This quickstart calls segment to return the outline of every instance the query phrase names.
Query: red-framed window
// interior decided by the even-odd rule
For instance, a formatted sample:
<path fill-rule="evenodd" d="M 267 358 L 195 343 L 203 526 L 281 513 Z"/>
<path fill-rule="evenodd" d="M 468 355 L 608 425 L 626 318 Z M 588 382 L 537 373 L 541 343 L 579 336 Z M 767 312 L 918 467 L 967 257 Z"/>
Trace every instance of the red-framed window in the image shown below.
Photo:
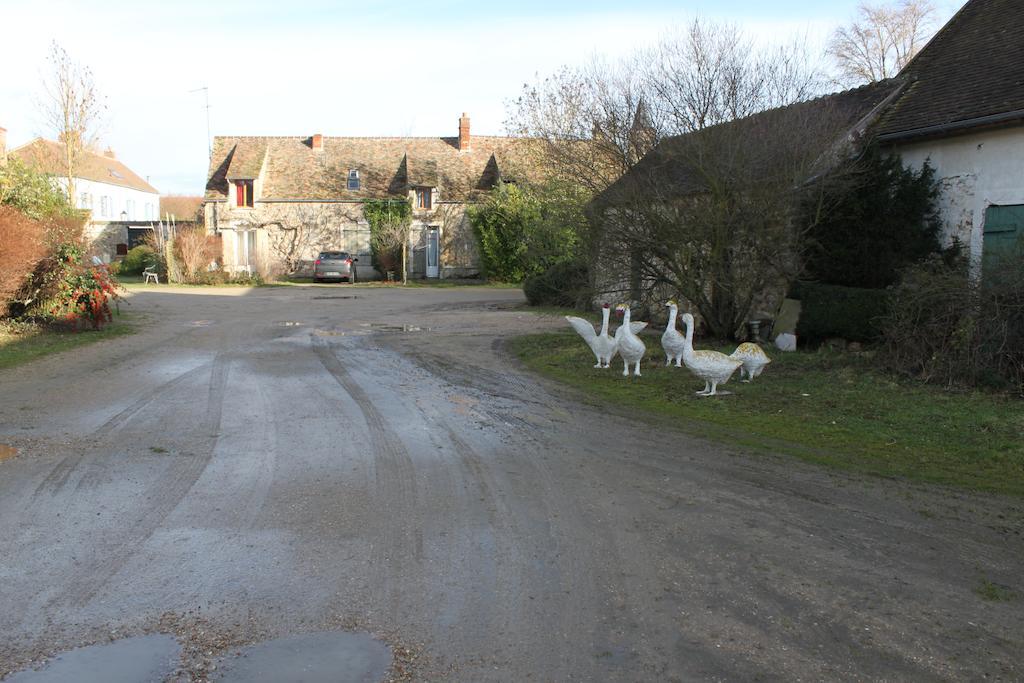
<path fill-rule="evenodd" d="M 417 209 L 424 209 L 428 210 L 432 208 L 432 187 L 416 188 L 415 205 Z"/>
<path fill-rule="evenodd" d="M 237 207 L 245 207 L 252 208 L 254 204 L 253 188 L 254 180 L 235 180 L 236 200 Z"/>

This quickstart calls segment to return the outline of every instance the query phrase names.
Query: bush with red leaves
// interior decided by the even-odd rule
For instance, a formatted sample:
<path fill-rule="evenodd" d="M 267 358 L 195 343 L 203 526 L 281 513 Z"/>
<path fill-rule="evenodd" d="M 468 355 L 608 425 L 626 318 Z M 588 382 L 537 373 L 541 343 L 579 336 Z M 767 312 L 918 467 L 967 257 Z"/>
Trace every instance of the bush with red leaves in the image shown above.
<path fill-rule="evenodd" d="M 28 217 L 10 206 L 0 205 L 0 316 L 5 312 L 9 303 L 18 291 L 22 289 L 31 278 L 39 262 L 45 258 L 48 252 L 46 236 L 46 224 Z"/>

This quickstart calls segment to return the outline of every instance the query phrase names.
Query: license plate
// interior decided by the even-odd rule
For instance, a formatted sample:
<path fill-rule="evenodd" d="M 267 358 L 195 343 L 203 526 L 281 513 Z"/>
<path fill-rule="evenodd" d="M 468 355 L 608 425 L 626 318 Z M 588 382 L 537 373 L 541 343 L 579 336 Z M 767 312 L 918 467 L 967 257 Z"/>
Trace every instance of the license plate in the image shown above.
<path fill-rule="evenodd" d="M 329 277 L 332 276 L 336 277 L 340 277 L 340 272 L 334 271 L 329 271 L 324 274 Z"/>

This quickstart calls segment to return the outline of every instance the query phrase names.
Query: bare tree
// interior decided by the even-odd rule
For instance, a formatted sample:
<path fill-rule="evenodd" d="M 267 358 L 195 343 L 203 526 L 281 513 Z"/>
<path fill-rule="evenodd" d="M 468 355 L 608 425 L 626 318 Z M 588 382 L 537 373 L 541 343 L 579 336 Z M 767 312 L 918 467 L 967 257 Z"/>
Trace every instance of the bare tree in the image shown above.
<path fill-rule="evenodd" d="M 682 134 L 752 115 L 758 112 L 805 100 L 822 93 L 826 85 L 824 74 L 817 68 L 804 39 L 796 38 L 789 42 L 767 47 L 760 46 L 735 24 L 714 22 L 697 18 L 688 25 L 667 33 L 654 48 L 642 53 L 638 66 L 642 70 L 645 95 L 656 115 L 660 130 L 665 134 Z"/>
<path fill-rule="evenodd" d="M 794 220 L 797 207 L 821 185 L 814 181 L 849 124 L 849 116 L 823 99 L 769 111 L 668 139 L 595 202 L 594 221 L 601 229 L 599 261 L 605 291 L 617 291 L 644 305 L 655 296 L 680 296 L 696 309 L 712 334 L 720 338 L 733 338 L 767 292 L 775 291 L 800 273 L 804 226 Z"/>
<path fill-rule="evenodd" d="M 791 216 L 815 166 L 835 143 L 839 128 L 823 108 L 788 107 L 823 93 L 828 81 L 801 39 L 765 48 L 731 24 L 698 19 L 664 36 L 656 45 L 612 66 L 596 60 L 583 69 L 568 69 L 525 90 L 510 111 L 508 128 L 537 139 L 541 158 L 557 178 L 574 182 L 596 195 L 587 241 L 596 291 L 616 291 L 642 303 L 658 291 L 686 297 L 718 336 L 733 336 L 764 292 L 799 271 L 799 235 Z"/>
<path fill-rule="evenodd" d="M 836 29 L 829 41 L 828 52 L 838 65 L 843 80 L 850 84 L 874 82 L 896 76 L 923 46 L 932 32 L 935 9 L 930 0 L 902 0 L 894 5 L 875 5 L 863 2 L 859 5 L 857 18 L 848 25 Z"/>
<path fill-rule="evenodd" d="M 643 99 L 643 90 L 639 72 L 626 63 L 612 64 L 596 59 L 582 67 L 564 67 L 554 74 L 531 85 L 525 85 L 519 97 L 510 104 L 506 126 L 513 134 L 536 139 L 533 162 L 543 167 L 548 173 L 597 192 L 606 187 L 643 157 L 657 143 L 657 133 Z"/>
<path fill-rule="evenodd" d="M 202 273 L 219 257 L 220 245 L 218 237 L 207 234 L 203 227 L 190 227 L 182 230 L 178 230 L 174 239 L 174 244 L 176 255 L 181 265 L 183 279 L 187 282 L 193 283 L 199 280 Z"/>
<path fill-rule="evenodd" d="M 600 192 L 643 158 L 666 135 L 682 134 L 811 97 L 822 92 L 827 80 L 815 66 L 803 41 L 762 48 L 733 24 L 719 23 L 697 18 L 688 25 L 665 34 L 656 45 L 613 64 L 596 57 L 583 67 L 566 67 L 537 83 L 525 85 L 519 97 L 510 103 L 505 127 L 515 134 L 535 138 L 537 160 L 552 176 L 578 184 L 594 193 Z"/>
<path fill-rule="evenodd" d="M 75 205 L 75 180 L 83 153 L 95 144 L 101 118 L 105 107 L 103 99 L 95 85 L 91 69 L 76 63 L 61 46 L 54 42 L 51 46 L 49 58 L 51 72 L 44 83 L 45 98 L 42 104 L 43 114 L 47 125 L 63 144 L 63 167 L 66 178 L 66 189 L 71 205 Z"/>
<path fill-rule="evenodd" d="M 411 217 L 409 211 L 379 212 L 372 222 L 370 242 L 372 250 L 376 257 L 378 267 L 384 274 L 400 270 L 403 284 L 407 284 L 408 272 L 408 251 L 411 227 Z"/>

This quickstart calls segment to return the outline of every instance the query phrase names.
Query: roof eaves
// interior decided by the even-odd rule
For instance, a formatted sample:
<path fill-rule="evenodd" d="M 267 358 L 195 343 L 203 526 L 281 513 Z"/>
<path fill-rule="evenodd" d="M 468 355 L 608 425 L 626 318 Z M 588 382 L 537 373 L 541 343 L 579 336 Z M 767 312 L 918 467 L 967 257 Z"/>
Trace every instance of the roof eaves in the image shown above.
<path fill-rule="evenodd" d="M 877 139 L 881 142 L 892 142 L 931 137 L 940 137 L 950 134 L 959 134 L 975 128 L 990 127 L 1012 124 L 1018 122 L 1024 122 L 1024 109 L 995 114 L 900 131 L 896 131 L 879 135 Z"/>

